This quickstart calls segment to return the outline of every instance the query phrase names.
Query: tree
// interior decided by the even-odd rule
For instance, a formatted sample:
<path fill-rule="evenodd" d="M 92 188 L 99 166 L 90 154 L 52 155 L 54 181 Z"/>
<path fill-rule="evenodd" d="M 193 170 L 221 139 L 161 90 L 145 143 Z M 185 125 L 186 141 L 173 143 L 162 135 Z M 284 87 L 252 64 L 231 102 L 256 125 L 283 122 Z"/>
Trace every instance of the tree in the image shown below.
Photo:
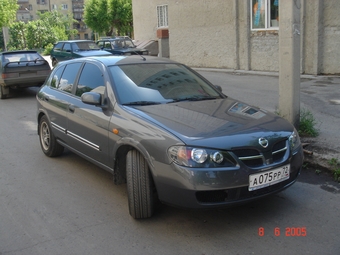
<path fill-rule="evenodd" d="M 0 0 L 0 26 L 3 27 L 7 26 L 13 21 L 16 19 L 16 12 L 19 7 L 17 3 L 17 0 Z"/>
<path fill-rule="evenodd" d="M 108 0 L 88 0 L 85 4 L 84 13 L 84 18 L 86 25 L 96 32 L 102 34 L 104 34 L 110 36 L 112 35 L 113 29 L 112 25 L 110 23 L 110 18 L 108 14 Z"/>
<path fill-rule="evenodd" d="M 16 19 L 16 12 L 19 7 L 17 3 L 17 0 L 0 0 L 0 27 L 2 28 L 2 32 L 4 32 L 4 28 L 8 26 L 10 23 Z M 4 37 L 4 33 L 1 33 L 0 38 L 0 48 L 2 49 L 6 48 Z"/>
<path fill-rule="evenodd" d="M 117 30 L 117 35 L 121 35 L 131 34 L 132 30 L 133 30 L 132 13 L 132 4 L 131 0 L 110 0 L 110 7 L 112 8 L 109 8 L 110 12 L 110 16 L 113 17 L 113 23 Z"/>
<path fill-rule="evenodd" d="M 59 40 L 65 40 L 69 39 L 72 35 L 77 33 L 77 30 L 73 29 L 69 29 L 75 21 L 70 14 L 66 17 L 57 11 L 56 11 L 42 13 L 38 12 L 39 19 L 34 21 L 29 21 L 27 24 L 21 21 L 12 23 L 9 30 L 10 36 L 11 38 L 8 46 L 12 49 L 40 49 L 44 48 L 49 44 L 53 44 Z"/>
<path fill-rule="evenodd" d="M 27 48 L 26 37 L 27 30 L 26 25 L 24 22 L 20 21 L 19 22 L 15 22 L 11 24 L 9 31 L 10 37 L 10 41 L 8 45 L 8 48 L 11 49 L 25 49 Z"/>
<path fill-rule="evenodd" d="M 77 23 L 77 21 L 72 18 L 72 14 L 70 13 L 66 16 L 65 16 L 61 13 L 55 10 L 54 11 L 42 13 L 38 12 L 39 19 L 43 22 L 50 33 L 57 37 L 57 40 L 65 40 L 69 39 L 72 35 L 76 35 L 77 34 L 77 30 L 72 28 L 73 27 L 73 23 Z M 56 40 L 50 42 L 52 42 L 53 43 L 57 41 Z"/>
<path fill-rule="evenodd" d="M 131 0 L 88 0 L 85 4 L 84 13 L 84 17 L 86 25 L 96 32 L 100 34 L 104 34 L 107 36 L 111 36 L 115 34 L 119 35 L 126 34 L 130 34 L 132 31 L 132 4 Z"/>

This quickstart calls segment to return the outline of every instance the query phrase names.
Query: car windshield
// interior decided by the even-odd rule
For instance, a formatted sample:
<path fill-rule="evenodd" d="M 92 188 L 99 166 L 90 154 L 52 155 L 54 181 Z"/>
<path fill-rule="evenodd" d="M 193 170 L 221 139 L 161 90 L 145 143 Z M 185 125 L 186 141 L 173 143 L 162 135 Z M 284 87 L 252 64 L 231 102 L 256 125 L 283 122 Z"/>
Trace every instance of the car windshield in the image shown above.
<path fill-rule="evenodd" d="M 218 92 L 207 82 L 184 66 L 179 64 L 133 64 L 129 65 L 111 66 L 110 69 L 114 81 L 116 93 L 121 104 L 134 105 L 143 105 L 165 103 L 170 103 L 182 101 L 190 101 L 207 100 L 219 98 L 223 98 L 223 95 Z"/>
<path fill-rule="evenodd" d="M 4 57 L 4 61 L 7 62 L 22 62 L 42 60 L 44 59 L 37 53 L 21 52 L 23 53 L 19 52 L 21 53 L 8 53 L 3 55 Z"/>
<path fill-rule="evenodd" d="M 132 40 L 124 38 L 125 39 L 119 39 L 115 40 L 112 42 L 112 46 L 115 48 L 133 48 L 137 47 L 133 44 Z"/>
<path fill-rule="evenodd" d="M 73 44 L 73 48 L 75 51 L 80 50 L 100 50 L 100 49 L 96 43 L 92 42 L 77 42 Z"/>

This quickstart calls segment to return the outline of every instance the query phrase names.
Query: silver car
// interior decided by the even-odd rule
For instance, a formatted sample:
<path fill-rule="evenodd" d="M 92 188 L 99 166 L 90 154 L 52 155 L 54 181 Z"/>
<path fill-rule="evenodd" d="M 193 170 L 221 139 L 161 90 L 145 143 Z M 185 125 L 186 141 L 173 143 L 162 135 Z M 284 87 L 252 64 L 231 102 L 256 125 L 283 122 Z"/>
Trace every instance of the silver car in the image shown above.
<path fill-rule="evenodd" d="M 129 213 L 135 219 L 152 217 L 157 201 L 171 205 L 188 208 L 213 208 L 234 205 L 260 198 L 283 190 L 295 182 L 300 172 L 303 161 L 303 153 L 298 134 L 292 125 L 280 117 L 226 96 L 221 92 L 221 88 L 215 86 L 186 66 L 167 59 L 145 56 L 111 56 L 82 58 L 59 63 L 36 95 L 38 106 L 37 112 L 38 132 L 42 151 L 49 157 L 59 156 L 66 148 L 108 171 L 112 173 L 115 184 L 127 183 Z"/>

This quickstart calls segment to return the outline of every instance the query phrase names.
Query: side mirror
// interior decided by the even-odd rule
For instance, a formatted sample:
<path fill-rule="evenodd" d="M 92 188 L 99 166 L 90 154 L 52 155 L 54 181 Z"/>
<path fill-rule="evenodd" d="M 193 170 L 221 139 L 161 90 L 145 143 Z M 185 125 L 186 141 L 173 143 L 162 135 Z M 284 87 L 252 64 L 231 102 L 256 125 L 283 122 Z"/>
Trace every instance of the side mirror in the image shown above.
<path fill-rule="evenodd" d="M 86 92 L 81 95 L 81 100 L 83 103 L 92 105 L 99 106 L 103 103 L 102 102 L 101 94 L 93 92 Z"/>
<path fill-rule="evenodd" d="M 219 85 L 214 85 L 217 89 L 218 91 L 222 93 L 222 87 Z"/>

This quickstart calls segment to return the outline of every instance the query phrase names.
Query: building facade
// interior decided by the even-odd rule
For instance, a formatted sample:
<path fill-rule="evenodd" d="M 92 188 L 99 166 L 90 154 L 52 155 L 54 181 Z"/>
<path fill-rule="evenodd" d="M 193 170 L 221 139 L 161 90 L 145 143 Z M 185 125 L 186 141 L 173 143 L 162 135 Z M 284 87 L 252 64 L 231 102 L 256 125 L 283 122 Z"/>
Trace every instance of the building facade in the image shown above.
<path fill-rule="evenodd" d="M 32 20 L 36 20 L 38 17 L 37 12 L 44 12 L 56 10 L 60 12 L 64 15 L 72 14 L 74 19 L 79 22 L 72 27 L 77 30 L 78 34 L 72 39 L 91 39 L 92 35 L 92 31 L 85 25 L 83 18 L 84 4 L 84 0 L 18 0 L 19 8 L 17 12 L 17 20 L 20 21 L 27 22 Z"/>
<path fill-rule="evenodd" d="M 280 30 L 279 7 L 279 0 L 143 0 L 132 0 L 134 28 L 134 35 L 136 40 L 150 40 L 157 39 L 157 31 L 161 29 L 168 30 L 169 57 L 172 59 L 194 67 L 202 67 L 225 68 L 239 70 L 279 71 L 279 34 Z M 296 29 L 301 39 L 301 73 L 317 75 L 318 74 L 340 74 L 340 68 L 340 4 L 340 0 L 299 0 L 295 2 L 301 13 L 300 25 Z"/>

